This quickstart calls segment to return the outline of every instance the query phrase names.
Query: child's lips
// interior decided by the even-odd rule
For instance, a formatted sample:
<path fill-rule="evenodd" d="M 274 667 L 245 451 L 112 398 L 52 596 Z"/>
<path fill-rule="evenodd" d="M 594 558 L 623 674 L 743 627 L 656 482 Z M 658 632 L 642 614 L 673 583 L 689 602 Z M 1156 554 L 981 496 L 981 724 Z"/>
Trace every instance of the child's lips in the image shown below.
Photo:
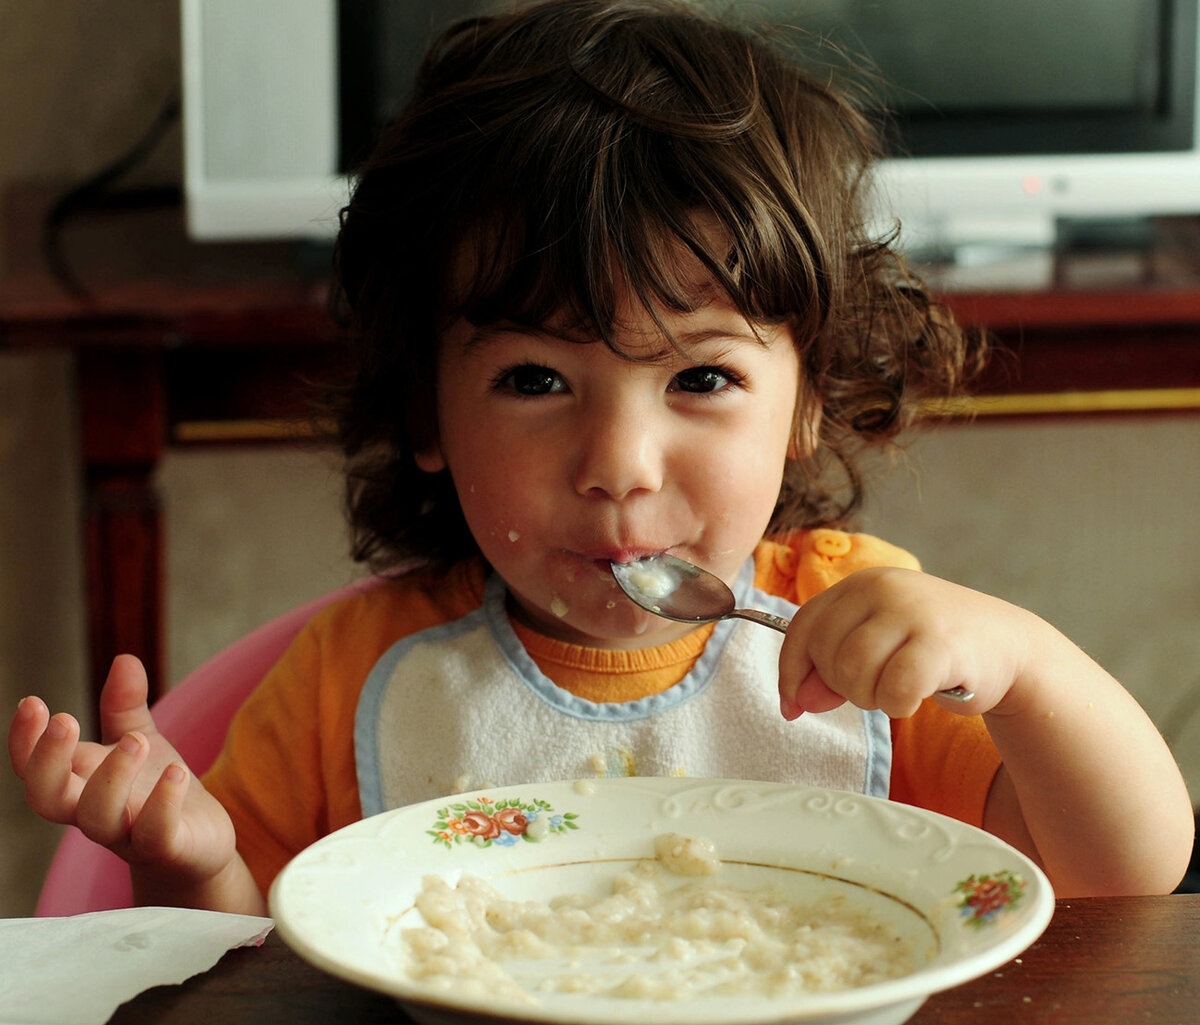
<path fill-rule="evenodd" d="M 600 551 L 580 552 L 580 556 L 607 571 L 610 563 L 626 563 L 662 553 L 667 548 L 656 546 L 644 546 L 633 547 L 624 546 Z"/>

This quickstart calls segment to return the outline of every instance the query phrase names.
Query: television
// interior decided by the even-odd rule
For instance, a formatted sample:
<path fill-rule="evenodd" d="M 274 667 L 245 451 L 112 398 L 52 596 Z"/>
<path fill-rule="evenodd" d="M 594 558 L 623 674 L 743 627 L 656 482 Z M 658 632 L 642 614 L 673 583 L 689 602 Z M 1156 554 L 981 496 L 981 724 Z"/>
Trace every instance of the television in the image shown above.
<path fill-rule="evenodd" d="M 722 3 L 725 11 L 828 38 L 871 75 L 858 77 L 888 127 L 889 153 L 879 168 L 880 226 L 898 218 L 907 248 L 924 253 L 981 245 L 1047 246 L 1064 223 L 1140 222 L 1159 215 L 1200 213 L 1199 0 L 764 0 Z M 405 95 L 416 61 L 434 32 L 455 18 L 494 8 L 497 0 L 181 0 L 186 204 L 189 230 L 195 239 L 331 238 L 348 194 L 348 174 Z"/>

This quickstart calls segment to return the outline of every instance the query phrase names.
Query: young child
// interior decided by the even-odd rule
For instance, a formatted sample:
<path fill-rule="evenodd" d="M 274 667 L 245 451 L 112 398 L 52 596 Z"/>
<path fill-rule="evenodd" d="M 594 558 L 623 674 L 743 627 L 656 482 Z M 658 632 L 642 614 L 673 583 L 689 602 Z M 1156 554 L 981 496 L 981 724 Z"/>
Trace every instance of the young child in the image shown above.
<path fill-rule="evenodd" d="M 1185 871 L 1194 831 L 1189 799 L 1166 745 L 1127 692 L 1054 628 L 1022 609 L 921 573 L 910 556 L 878 539 L 841 530 L 858 501 L 855 449 L 885 442 L 912 423 L 919 400 L 957 390 L 979 354 L 913 284 L 890 246 L 865 227 L 875 135 L 860 111 L 774 46 L 673 0 L 555 0 L 457 26 L 434 44 L 409 103 L 359 176 L 337 242 L 340 307 L 357 352 L 354 376 L 336 400 L 355 552 L 385 579 L 317 616 L 238 714 L 221 758 L 200 784 L 154 727 L 139 662 L 117 658 L 100 701 L 104 744 L 80 743 L 78 724 L 32 697 L 21 702 L 10 731 L 10 756 L 36 812 L 79 828 L 130 861 L 138 900 L 261 913 L 266 889 L 288 858 L 327 832 L 381 809 L 489 785 L 612 774 L 716 776 L 789 780 L 889 796 L 976 822 L 1039 860 L 1061 895 L 1170 891 Z M 740 621 L 695 629 L 642 612 L 619 592 L 608 566 L 666 550 L 718 574 L 748 603 L 796 616 L 786 636 Z M 975 694 L 963 704 L 936 695 L 959 684 Z"/>

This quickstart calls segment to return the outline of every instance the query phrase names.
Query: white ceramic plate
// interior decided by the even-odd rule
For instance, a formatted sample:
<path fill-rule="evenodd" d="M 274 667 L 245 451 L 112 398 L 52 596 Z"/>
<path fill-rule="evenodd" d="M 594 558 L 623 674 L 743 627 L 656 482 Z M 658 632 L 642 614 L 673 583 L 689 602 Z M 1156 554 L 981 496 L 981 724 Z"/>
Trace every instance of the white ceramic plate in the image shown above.
<path fill-rule="evenodd" d="M 338 977 L 395 996 L 419 1022 L 464 1022 L 484 1019 L 598 1025 L 733 1025 L 846 1022 L 896 1025 L 912 1015 L 928 995 L 978 977 L 1016 957 L 1042 933 L 1053 912 L 1053 895 L 1046 877 L 1029 859 L 985 832 L 937 814 L 861 795 L 782 784 L 722 780 L 626 778 L 535 784 L 479 791 L 389 811 L 344 828 L 301 852 L 271 887 L 270 907 L 282 937 L 303 958 Z M 791 998 L 731 997 L 669 1002 L 566 995 L 541 996 L 520 1004 L 429 987 L 406 976 L 401 931 L 424 923 L 413 902 L 425 875 L 440 875 L 453 885 L 463 873 L 480 876 L 512 899 L 545 899 L 563 892 L 605 892 L 615 874 L 653 855 L 653 838 L 668 831 L 713 841 L 731 881 L 744 885 L 778 885 L 799 898 L 837 892 L 894 926 L 923 962 L 908 976 L 847 990 Z"/>

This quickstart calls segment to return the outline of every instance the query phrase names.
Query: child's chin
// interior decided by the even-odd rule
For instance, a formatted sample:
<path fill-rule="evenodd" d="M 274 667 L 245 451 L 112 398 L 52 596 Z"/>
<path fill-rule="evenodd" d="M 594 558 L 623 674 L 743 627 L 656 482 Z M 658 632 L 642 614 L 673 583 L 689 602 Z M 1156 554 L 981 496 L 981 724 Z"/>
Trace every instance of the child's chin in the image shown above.
<path fill-rule="evenodd" d="M 571 609 L 563 603 L 556 603 L 547 610 L 543 610 L 536 627 L 539 631 L 553 638 L 586 647 L 619 649 L 648 647 L 661 642 L 655 638 L 656 628 L 668 625 L 665 620 L 636 608 L 602 607 L 594 611 L 584 608 Z"/>
<path fill-rule="evenodd" d="M 673 622 L 635 607 L 612 616 L 613 610 L 599 623 L 590 625 L 587 632 L 593 639 L 589 642 L 578 642 L 594 647 L 620 649 L 648 648 L 676 640 L 693 630 L 694 626 Z"/>

